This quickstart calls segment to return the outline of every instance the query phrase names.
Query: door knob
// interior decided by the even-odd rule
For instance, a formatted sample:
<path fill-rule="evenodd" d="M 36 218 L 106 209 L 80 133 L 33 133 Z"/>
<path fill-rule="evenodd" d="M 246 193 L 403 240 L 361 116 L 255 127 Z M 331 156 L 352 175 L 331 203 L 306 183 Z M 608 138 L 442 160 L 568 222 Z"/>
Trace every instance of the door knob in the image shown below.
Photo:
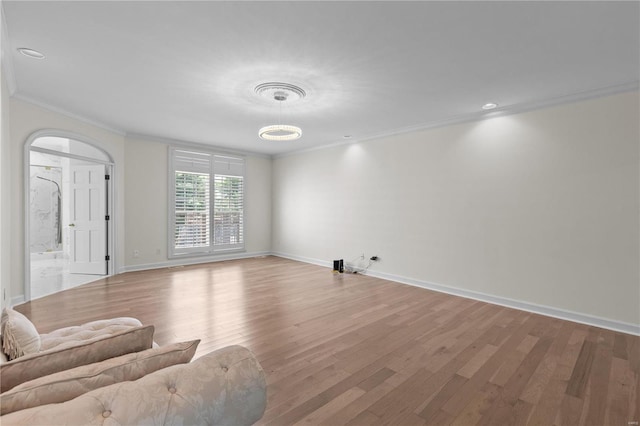
<path fill-rule="evenodd" d="M 75 224 L 72 223 L 72 224 L 67 225 L 70 227 L 75 227 Z"/>

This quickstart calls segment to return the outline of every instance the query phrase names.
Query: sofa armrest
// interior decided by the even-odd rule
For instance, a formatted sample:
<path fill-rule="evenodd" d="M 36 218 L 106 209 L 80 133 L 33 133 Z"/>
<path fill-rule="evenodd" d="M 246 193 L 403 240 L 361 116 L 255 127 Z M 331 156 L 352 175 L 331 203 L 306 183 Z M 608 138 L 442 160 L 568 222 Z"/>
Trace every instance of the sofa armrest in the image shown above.
<path fill-rule="evenodd" d="M 208 354 L 189 364 L 176 365 L 155 372 L 135 381 L 119 383 L 92 391 L 67 402 L 41 406 L 15 412 L 1 417 L 2 426 L 36 424 L 99 425 L 155 424 L 159 425 L 188 424 L 251 425 L 261 418 L 266 406 L 266 382 L 264 372 L 253 354 L 247 349 L 240 346 L 230 346 Z"/>

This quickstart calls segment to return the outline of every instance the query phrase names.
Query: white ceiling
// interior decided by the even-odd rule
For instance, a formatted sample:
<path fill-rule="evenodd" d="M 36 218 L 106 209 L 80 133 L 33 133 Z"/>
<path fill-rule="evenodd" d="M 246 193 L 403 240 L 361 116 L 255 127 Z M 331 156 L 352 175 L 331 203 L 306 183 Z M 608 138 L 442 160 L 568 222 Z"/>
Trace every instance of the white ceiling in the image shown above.
<path fill-rule="evenodd" d="M 505 113 L 551 103 L 637 88 L 640 70 L 639 2 L 155 2 L 141 1 L 119 2 L 48 2 L 3 1 L 8 39 L 5 44 L 16 96 L 50 106 L 121 131 L 267 154 L 277 154 L 342 142 L 346 134 L 357 140 L 478 117 L 481 105 L 495 101 Z M 300 85 L 308 94 L 302 102 L 285 105 L 280 116 L 275 102 L 261 99 L 252 92 L 257 83 L 280 81 Z M 279 121 L 303 127 L 303 138 L 293 142 L 266 142 L 257 137 L 258 128 Z M 21 46 L 35 49 L 47 55 L 43 61 L 26 58 L 15 50 Z"/>

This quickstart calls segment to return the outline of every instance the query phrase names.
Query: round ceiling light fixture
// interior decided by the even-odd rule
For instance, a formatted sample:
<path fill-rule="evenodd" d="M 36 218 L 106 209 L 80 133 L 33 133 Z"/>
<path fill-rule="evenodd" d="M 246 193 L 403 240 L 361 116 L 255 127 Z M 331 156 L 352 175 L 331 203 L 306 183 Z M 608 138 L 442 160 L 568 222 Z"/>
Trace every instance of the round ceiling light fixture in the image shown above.
<path fill-rule="evenodd" d="M 21 53 L 21 54 L 30 58 L 37 59 L 44 59 L 45 55 L 42 53 L 33 49 L 27 48 L 18 48 L 17 51 Z"/>
<path fill-rule="evenodd" d="M 482 106 L 483 111 L 484 110 L 488 110 L 495 109 L 498 105 L 499 104 L 493 103 L 487 103 Z"/>
<path fill-rule="evenodd" d="M 276 141 L 284 141 L 295 140 L 301 137 L 302 131 L 299 127 L 290 125 L 279 125 L 271 125 L 263 127 L 259 130 L 259 134 L 260 138 L 267 140 Z"/>
<path fill-rule="evenodd" d="M 298 101 L 302 99 L 306 96 L 306 92 L 301 88 L 292 84 L 277 82 L 269 82 L 260 84 L 254 88 L 255 93 L 262 97 L 274 100 L 280 105 L 280 112 L 282 105 L 285 101 Z M 302 135 L 302 131 L 300 127 L 291 125 L 281 124 L 264 126 L 260 128 L 258 134 L 261 139 L 273 141 L 289 141 L 299 139 Z"/>

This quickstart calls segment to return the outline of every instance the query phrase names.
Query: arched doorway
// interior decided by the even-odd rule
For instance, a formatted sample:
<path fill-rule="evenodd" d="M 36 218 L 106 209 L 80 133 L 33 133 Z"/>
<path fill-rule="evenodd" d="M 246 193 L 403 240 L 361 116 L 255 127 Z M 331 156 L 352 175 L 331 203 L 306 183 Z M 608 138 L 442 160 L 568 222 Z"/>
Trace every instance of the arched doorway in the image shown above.
<path fill-rule="evenodd" d="M 29 300 L 99 279 L 114 272 L 113 246 L 112 180 L 114 165 L 110 155 L 81 136 L 55 131 L 41 131 L 31 136 L 25 146 L 25 298 Z"/>

